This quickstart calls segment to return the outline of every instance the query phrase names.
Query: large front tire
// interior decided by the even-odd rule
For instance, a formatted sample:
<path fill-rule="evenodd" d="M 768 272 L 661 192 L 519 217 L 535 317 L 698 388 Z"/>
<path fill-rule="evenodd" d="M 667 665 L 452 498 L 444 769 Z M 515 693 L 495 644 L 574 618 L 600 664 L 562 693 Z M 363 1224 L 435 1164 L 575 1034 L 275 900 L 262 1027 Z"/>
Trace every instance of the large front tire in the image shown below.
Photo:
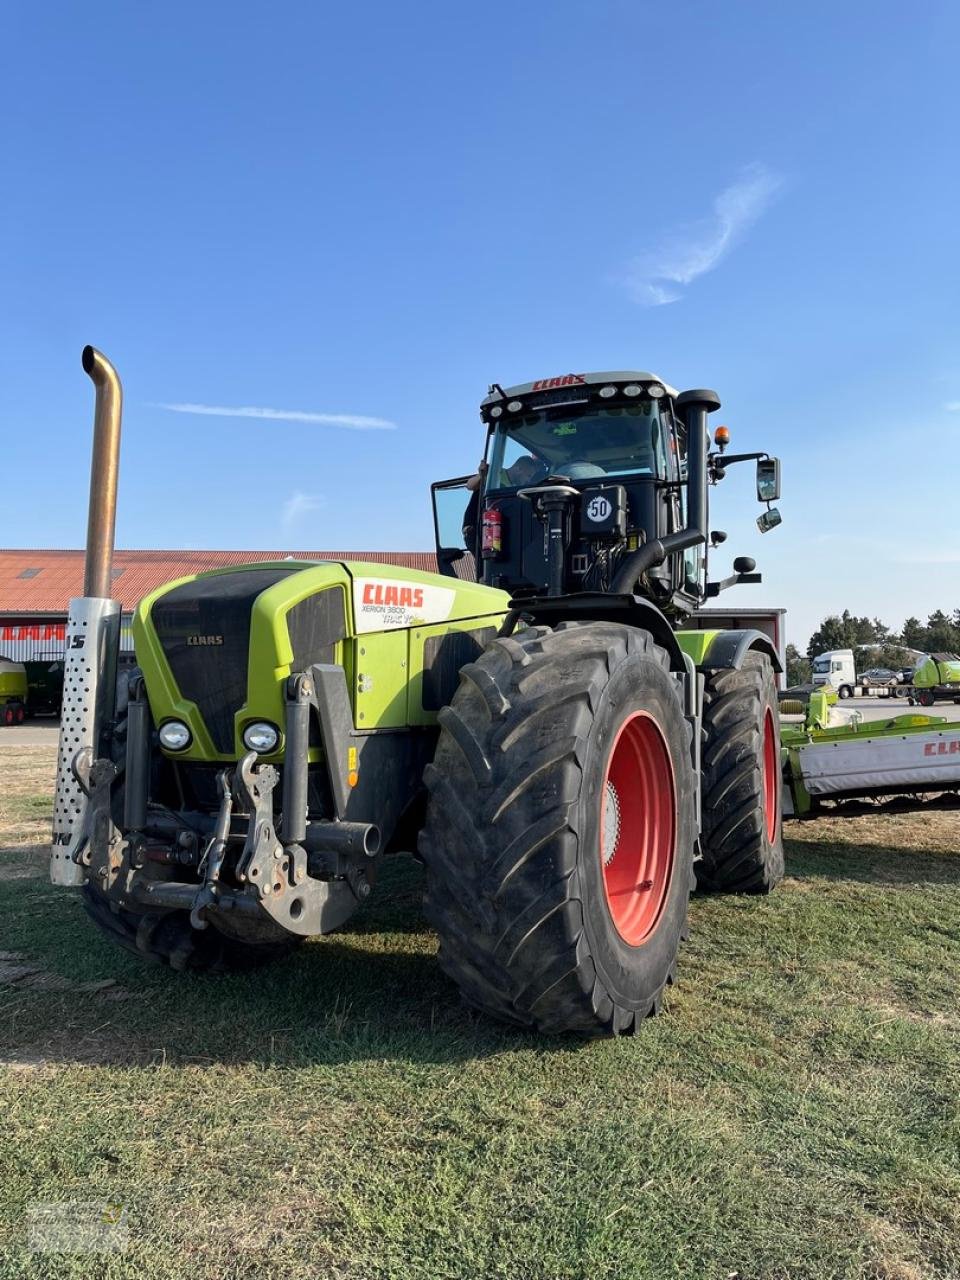
<path fill-rule="evenodd" d="M 773 669 L 769 657 L 757 651 L 749 651 L 740 670 L 722 669 L 706 674 L 702 727 L 702 858 L 696 865 L 698 885 L 705 892 L 770 893 L 785 874 L 782 836 L 779 713 Z"/>
<path fill-rule="evenodd" d="M 458 693 L 440 716 L 442 729 L 434 763 L 425 771 L 430 803 L 419 847 L 427 868 L 426 910 L 440 937 L 440 963 L 469 1003 L 496 1017 L 544 1032 L 625 1033 L 659 1009 L 664 987 L 673 979 L 679 945 L 685 930 L 695 839 L 695 792 L 688 726 L 667 655 L 646 632 L 609 622 L 532 629 L 493 642 L 477 661 L 463 667 Z"/>

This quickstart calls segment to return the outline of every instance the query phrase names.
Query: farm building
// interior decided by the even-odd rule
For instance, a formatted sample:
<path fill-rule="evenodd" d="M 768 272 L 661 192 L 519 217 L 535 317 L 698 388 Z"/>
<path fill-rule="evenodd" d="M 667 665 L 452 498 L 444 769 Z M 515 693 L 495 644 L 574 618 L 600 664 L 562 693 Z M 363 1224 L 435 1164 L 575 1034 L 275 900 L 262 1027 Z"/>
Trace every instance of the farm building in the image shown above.
<path fill-rule="evenodd" d="M 62 656 L 69 599 L 83 595 L 84 552 L 80 550 L 42 550 L 0 549 L 0 656 L 20 661 Z M 167 581 L 224 566 L 289 558 L 308 560 L 329 559 L 352 559 L 404 566 L 435 573 L 437 560 L 432 552 L 332 551 L 263 551 L 117 550 L 113 560 L 113 595 L 122 602 L 122 648 L 132 649 L 129 627 L 131 615 L 141 598 Z"/>

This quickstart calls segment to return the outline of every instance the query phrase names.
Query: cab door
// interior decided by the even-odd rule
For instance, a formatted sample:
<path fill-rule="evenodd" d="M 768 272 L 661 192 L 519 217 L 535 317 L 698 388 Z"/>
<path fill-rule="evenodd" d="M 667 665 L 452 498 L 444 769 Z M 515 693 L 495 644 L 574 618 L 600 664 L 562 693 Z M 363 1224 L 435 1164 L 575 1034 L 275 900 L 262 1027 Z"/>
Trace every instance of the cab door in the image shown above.
<path fill-rule="evenodd" d="M 437 560 L 440 573 L 464 581 L 477 582 L 476 555 L 481 506 L 479 485 L 471 490 L 466 485 L 476 477 L 464 476 L 434 483 L 431 487 Z"/>

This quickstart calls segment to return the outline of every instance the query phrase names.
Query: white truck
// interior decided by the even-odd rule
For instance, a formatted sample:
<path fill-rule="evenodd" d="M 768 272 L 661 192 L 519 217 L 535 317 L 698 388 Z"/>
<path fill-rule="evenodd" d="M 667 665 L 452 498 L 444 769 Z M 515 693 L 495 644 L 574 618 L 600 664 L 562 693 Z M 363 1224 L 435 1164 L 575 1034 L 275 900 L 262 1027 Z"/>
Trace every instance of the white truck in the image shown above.
<path fill-rule="evenodd" d="M 848 648 L 824 652 L 814 657 L 812 665 L 812 684 L 819 686 L 828 686 L 836 690 L 839 698 L 843 699 L 852 697 L 856 688 L 856 670 L 853 650 Z"/>

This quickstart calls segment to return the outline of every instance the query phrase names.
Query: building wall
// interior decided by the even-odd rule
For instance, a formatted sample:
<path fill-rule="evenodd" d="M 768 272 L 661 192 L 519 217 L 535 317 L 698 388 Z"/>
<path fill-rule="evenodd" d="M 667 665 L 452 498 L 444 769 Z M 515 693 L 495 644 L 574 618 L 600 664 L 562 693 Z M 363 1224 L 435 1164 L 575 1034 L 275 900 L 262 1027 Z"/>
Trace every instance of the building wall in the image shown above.
<path fill-rule="evenodd" d="M 16 661 L 29 661 L 63 656 L 65 644 L 66 615 L 53 615 L 41 618 L 25 616 L 0 615 L 0 656 Z M 124 615 L 121 620 L 121 650 L 133 651 L 133 643 L 130 629 L 131 615 Z"/>

